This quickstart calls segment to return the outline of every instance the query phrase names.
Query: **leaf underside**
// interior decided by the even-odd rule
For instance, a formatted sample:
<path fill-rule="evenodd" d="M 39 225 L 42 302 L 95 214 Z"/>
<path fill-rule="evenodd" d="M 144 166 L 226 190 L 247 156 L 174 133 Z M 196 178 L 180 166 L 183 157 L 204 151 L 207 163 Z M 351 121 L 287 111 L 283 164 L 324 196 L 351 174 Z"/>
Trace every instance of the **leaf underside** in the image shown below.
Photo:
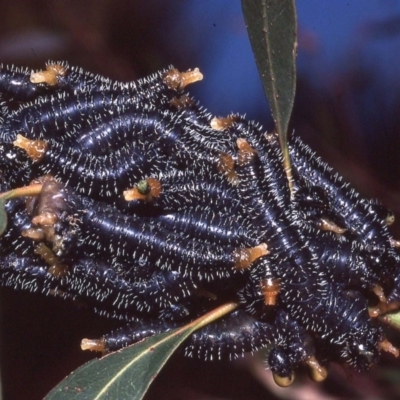
<path fill-rule="evenodd" d="M 287 132 L 294 101 L 296 85 L 296 70 L 297 36 L 297 20 L 294 0 L 242 0 L 242 6 L 249 37 L 264 90 L 268 100 L 274 120 L 284 158 L 284 165 L 289 181 L 290 188 L 292 185 L 292 179 L 289 154 L 287 143 Z"/>
<path fill-rule="evenodd" d="M 46 396 L 45 400 L 71 400 L 78 399 L 83 400 L 126 399 L 138 400 L 142 399 L 148 388 L 168 359 L 183 341 L 195 331 L 231 312 L 237 307 L 237 303 L 228 303 L 208 313 L 182 328 L 148 338 L 138 343 L 99 359 L 93 360 L 78 368 L 59 384 Z"/>

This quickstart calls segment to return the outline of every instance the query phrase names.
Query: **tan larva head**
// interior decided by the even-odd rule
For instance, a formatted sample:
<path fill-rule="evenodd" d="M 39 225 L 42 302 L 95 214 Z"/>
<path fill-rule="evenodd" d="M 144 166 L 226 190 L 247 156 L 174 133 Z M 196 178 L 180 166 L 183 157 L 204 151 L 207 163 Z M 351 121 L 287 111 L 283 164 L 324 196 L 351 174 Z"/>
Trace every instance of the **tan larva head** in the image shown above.
<path fill-rule="evenodd" d="M 215 130 L 222 131 L 230 127 L 232 127 L 237 118 L 236 117 L 232 115 L 225 118 L 221 118 L 215 117 L 211 120 L 210 124 L 211 128 Z"/>
<path fill-rule="evenodd" d="M 268 278 L 269 279 L 262 280 L 260 284 L 262 292 L 264 296 L 264 299 L 265 305 L 270 306 L 274 306 L 276 305 L 277 297 L 280 291 L 281 285 L 280 286 L 280 281 L 278 279 Z"/>
<path fill-rule="evenodd" d="M 250 248 L 240 248 L 235 250 L 234 255 L 234 259 L 235 265 L 237 269 L 245 269 L 249 268 L 252 263 L 257 259 L 262 256 L 267 255 L 269 252 L 266 243 L 261 243 L 260 245 Z"/>
<path fill-rule="evenodd" d="M 328 369 L 326 366 L 322 366 L 314 356 L 313 356 L 306 360 L 305 363 L 309 368 L 309 375 L 311 379 L 315 382 L 321 382 L 325 380 L 327 378 L 328 374 Z"/>
<path fill-rule="evenodd" d="M 81 342 L 81 349 L 84 351 L 88 350 L 90 351 L 101 352 L 105 352 L 106 350 L 105 343 L 103 339 L 91 339 L 83 338 Z"/>
<path fill-rule="evenodd" d="M 191 98 L 186 94 L 183 95 L 179 97 L 174 97 L 170 100 L 170 104 L 178 110 L 184 109 L 194 105 L 194 100 Z"/>
<path fill-rule="evenodd" d="M 194 83 L 203 79 L 203 75 L 197 67 L 193 70 L 189 70 L 185 72 L 180 72 L 176 69 L 172 69 L 164 74 L 163 80 L 166 86 L 170 89 L 179 91 L 184 89 L 188 85 Z"/>
<path fill-rule="evenodd" d="M 385 338 L 380 341 L 378 345 L 378 346 L 380 350 L 391 354 L 395 357 L 398 358 L 399 356 L 399 349 L 392 345 L 392 343 L 390 342 Z"/>
<path fill-rule="evenodd" d="M 273 376 L 274 381 L 278 386 L 283 387 L 287 387 L 293 384 L 294 380 L 295 380 L 295 376 L 294 372 L 289 376 L 288 377 L 282 376 L 277 375 L 279 374 L 274 373 Z"/>
<path fill-rule="evenodd" d="M 39 71 L 31 74 L 30 79 L 31 82 L 36 84 L 41 83 L 45 83 L 51 86 L 55 86 L 58 82 L 58 78 L 66 75 L 66 68 L 60 64 L 49 64 L 46 66 L 46 70 Z"/>
<path fill-rule="evenodd" d="M 346 232 L 346 228 L 342 228 L 332 221 L 328 219 L 324 218 L 321 218 L 317 223 L 319 229 L 321 229 L 323 231 L 330 231 L 340 235 Z"/>
<path fill-rule="evenodd" d="M 47 142 L 40 140 L 32 140 L 28 139 L 21 134 L 17 134 L 17 138 L 13 143 L 13 145 L 20 148 L 24 150 L 31 159 L 36 162 L 41 161 L 45 155 L 48 146 Z"/>
<path fill-rule="evenodd" d="M 238 138 L 237 141 L 237 145 L 239 150 L 238 155 L 238 164 L 242 166 L 249 164 L 253 159 L 256 154 L 257 156 L 257 151 L 251 147 L 247 140 L 242 138 Z"/>
<path fill-rule="evenodd" d="M 238 182 L 238 178 L 235 169 L 235 162 L 232 156 L 226 153 L 222 152 L 221 152 L 217 161 L 216 166 L 217 169 L 219 173 L 223 174 L 231 184 L 236 185 Z"/>

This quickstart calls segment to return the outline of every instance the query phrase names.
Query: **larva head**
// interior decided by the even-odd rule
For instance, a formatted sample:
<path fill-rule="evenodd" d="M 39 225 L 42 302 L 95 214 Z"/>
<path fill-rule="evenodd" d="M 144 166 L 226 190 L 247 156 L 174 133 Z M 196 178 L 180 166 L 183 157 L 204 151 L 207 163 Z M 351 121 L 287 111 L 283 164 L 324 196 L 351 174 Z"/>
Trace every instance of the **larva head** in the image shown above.
<path fill-rule="evenodd" d="M 341 361 L 345 361 L 347 363 L 353 368 L 359 371 L 363 371 L 367 370 L 378 362 L 380 356 L 379 343 L 382 338 L 381 330 L 370 327 L 368 330 L 361 330 L 358 332 L 348 336 L 347 340 L 343 344 L 340 356 Z"/>
<path fill-rule="evenodd" d="M 384 206 L 378 203 L 375 203 L 370 205 L 369 209 L 369 213 L 373 215 L 375 214 L 377 218 L 381 219 L 383 221 L 388 225 L 392 225 L 393 224 L 395 220 L 395 216 L 393 212 L 391 210 Z"/>
<path fill-rule="evenodd" d="M 344 233 L 337 225 L 343 226 L 344 224 L 340 217 L 332 211 L 327 194 L 320 186 L 310 186 L 306 185 L 298 189 L 294 195 L 293 206 L 301 220 L 308 224 L 311 224 L 323 230 L 331 230 L 337 233 Z M 328 220 L 332 227 L 326 226 L 327 222 Z"/>
<path fill-rule="evenodd" d="M 385 249 L 385 244 L 379 248 L 379 245 L 372 247 L 367 247 L 368 252 L 366 254 L 369 259 L 370 264 L 374 271 L 378 272 L 381 278 L 382 282 L 391 286 L 393 285 L 393 279 L 397 276 L 399 268 L 399 256 L 393 248 Z"/>
<path fill-rule="evenodd" d="M 295 194 L 295 199 L 299 204 L 299 206 L 305 207 L 309 207 L 312 209 L 325 210 L 329 209 L 329 201 L 327 197 L 326 193 L 321 187 L 317 186 L 304 186 L 297 190 Z"/>
<path fill-rule="evenodd" d="M 270 352 L 268 358 L 268 363 L 271 370 L 273 374 L 274 381 L 278 386 L 285 387 L 290 386 L 294 382 L 295 376 L 292 363 L 291 358 L 288 351 L 283 348 L 279 347 L 274 347 Z"/>

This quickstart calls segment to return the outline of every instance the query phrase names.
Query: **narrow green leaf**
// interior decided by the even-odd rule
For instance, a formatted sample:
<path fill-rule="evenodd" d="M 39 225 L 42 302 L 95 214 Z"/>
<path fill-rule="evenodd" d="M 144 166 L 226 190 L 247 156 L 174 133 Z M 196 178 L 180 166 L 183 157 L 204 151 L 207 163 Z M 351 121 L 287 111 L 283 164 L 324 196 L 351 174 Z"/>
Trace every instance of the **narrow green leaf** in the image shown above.
<path fill-rule="evenodd" d="M 284 157 L 284 165 L 291 187 L 292 181 L 289 153 L 287 145 L 287 132 L 294 101 L 296 82 L 296 67 L 295 63 L 297 46 L 297 25 L 296 10 L 294 0 L 242 0 L 242 7 L 250 40 L 266 96 L 269 102 L 275 123 Z"/>
<path fill-rule="evenodd" d="M 142 399 L 150 385 L 168 359 L 183 341 L 195 331 L 231 312 L 237 307 L 237 303 L 227 303 L 185 326 L 176 330 L 149 338 L 132 346 L 106 356 L 99 360 L 90 361 L 76 370 L 58 385 L 46 396 L 45 400 L 64 400 L 83 399 L 87 400 L 120 399 L 127 399 L 138 400 Z"/>
<path fill-rule="evenodd" d="M 34 184 L 19 188 L 6 192 L 0 193 L 0 236 L 2 236 L 6 229 L 7 225 L 7 214 L 5 210 L 5 202 L 11 199 L 26 196 L 36 196 L 40 194 L 42 188 L 42 184 Z"/>
<path fill-rule="evenodd" d="M 400 331 L 400 311 L 397 311 L 397 312 L 386 314 L 378 318 L 384 323 L 399 331 Z"/>
<path fill-rule="evenodd" d="M 0 236 L 3 234 L 7 226 L 7 214 L 5 210 L 5 201 L 7 201 L 3 198 L 0 198 Z"/>

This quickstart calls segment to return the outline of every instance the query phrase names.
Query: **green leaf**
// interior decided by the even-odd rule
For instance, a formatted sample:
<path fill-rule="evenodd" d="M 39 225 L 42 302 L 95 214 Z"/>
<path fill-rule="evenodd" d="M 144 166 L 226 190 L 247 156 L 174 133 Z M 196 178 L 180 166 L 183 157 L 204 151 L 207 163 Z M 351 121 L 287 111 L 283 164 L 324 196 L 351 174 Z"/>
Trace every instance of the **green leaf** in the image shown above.
<path fill-rule="evenodd" d="M 31 184 L 33 185 L 26 186 L 2 193 L 0 193 L 0 236 L 2 236 L 6 229 L 7 225 L 7 214 L 5 210 L 5 202 L 8 200 L 20 197 L 27 196 L 38 196 L 41 192 L 42 184 Z"/>
<path fill-rule="evenodd" d="M 237 303 L 227 303 L 185 326 L 170 332 L 151 337 L 141 342 L 117 352 L 108 355 L 99 360 L 90 361 L 76 370 L 58 385 L 46 396 L 45 400 L 64 400 L 83 399 L 87 400 L 120 399 L 128 399 L 137 400 L 142 399 L 150 385 L 168 359 L 183 341 L 195 331 L 231 312 L 237 307 Z"/>
<path fill-rule="evenodd" d="M 5 203 L 6 199 L 2 198 L 0 198 L 0 236 L 3 234 L 7 226 L 7 214 L 5 210 Z"/>
<path fill-rule="evenodd" d="M 399 331 L 400 331 L 400 311 L 397 311 L 397 312 L 386 314 L 378 318 L 384 323 Z"/>
<path fill-rule="evenodd" d="M 295 63 L 297 46 L 297 25 L 296 10 L 294 0 L 242 0 L 242 7 L 250 40 L 266 96 L 268 100 L 275 123 L 284 157 L 285 168 L 291 186 L 291 176 L 289 152 L 287 145 L 287 130 L 293 106 L 296 86 L 296 67 Z"/>

